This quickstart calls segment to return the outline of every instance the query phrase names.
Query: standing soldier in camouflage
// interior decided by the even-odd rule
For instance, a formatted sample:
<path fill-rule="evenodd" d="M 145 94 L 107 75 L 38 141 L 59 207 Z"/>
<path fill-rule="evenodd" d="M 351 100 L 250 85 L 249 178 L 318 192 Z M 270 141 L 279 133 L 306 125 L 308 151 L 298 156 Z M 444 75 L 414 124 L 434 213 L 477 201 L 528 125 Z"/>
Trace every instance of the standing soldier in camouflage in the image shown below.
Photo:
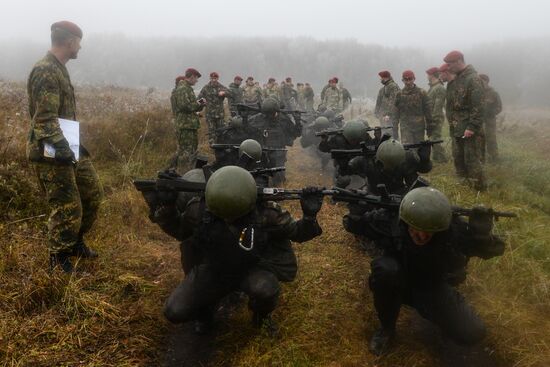
<path fill-rule="evenodd" d="M 446 109 L 453 146 L 453 159 L 457 175 L 463 178 L 473 180 L 473 185 L 476 190 L 482 191 L 486 190 L 486 182 L 481 162 L 480 144 L 479 140 L 483 132 L 483 111 L 484 91 L 482 81 L 472 65 L 465 64 L 463 54 L 458 51 L 452 51 L 443 59 L 449 66 L 449 71 L 456 75 L 455 79 L 448 83 Z"/>
<path fill-rule="evenodd" d="M 405 70 L 402 75 L 402 79 L 405 85 L 403 89 L 398 92 L 395 101 L 395 111 L 394 124 L 400 126 L 401 136 L 401 140 L 403 144 L 413 144 L 425 140 L 425 132 L 427 131 L 428 135 L 434 130 L 429 99 L 427 93 L 422 89 L 415 85 L 415 74 L 410 70 Z"/>
<path fill-rule="evenodd" d="M 339 85 L 340 93 L 341 93 L 342 105 L 342 109 L 343 111 L 346 110 L 351 103 L 352 102 L 352 98 L 350 92 L 344 86 L 340 81 Z"/>
<path fill-rule="evenodd" d="M 237 109 L 237 104 L 243 103 L 243 88 L 241 88 L 241 84 L 243 79 L 241 76 L 235 76 L 234 80 L 229 86 L 229 93 L 227 96 L 229 107 L 232 116 L 236 116 L 238 114 Z"/>
<path fill-rule="evenodd" d="M 311 112 L 314 111 L 314 93 L 313 89 L 310 84 L 306 82 L 304 88 L 304 92 L 305 108 L 307 112 Z"/>
<path fill-rule="evenodd" d="M 432 67 L 426 71 L 427 76 L 430 87 L 428 91 L 428 95 L 431 105 L 431 112 L 433 121 L 433 125 L 431 129 L 427 131 L 428 138 L 431 140 L 438 140 L 442 139 L 442 128 L 445 118 L 443 110 L 445 106 L 446 90 L 439 78 L 439 67 Z M 433 146 L 432 153 L 434 162 L 445 163 L 447 160 L 444 149 L 441 145 L 438 144 Z"/>
<path fill-rule="evenodd" d="M 400 89 L 398 85 L 394 81 L 389 71 L 384 70 L 378 73 L 380 80 L 383 85 L 378 94 L 375 109 L 375 115 L 379 120 L 382 127 L 393 126 L 392 137 L 397 140 L 399 139 L 399 130 L 397 125 L 393 121 L 393 116 L 395 113 L 395 100 L 397 93 Z"/>
<path fill-rule="evenodd" d="M 496 117 L 502 110 L 502 103 L 499 95 L 489 84 L 490 78 L 485 74 L 479 74 L 480 78 L 482 79 L 485 92 L 484 107 L 484 122 L 485 142 L 482 153 L 484 153 L 485 147 L 487 152 L 489 162 L 494 163 L 498 162 L 498 148 L 496 136 Z"/>
<path fill-rule="evenodd" d="M 281 88 L 281 94 L 282 102 L 284 105 L 285 109 L 290 110 L 295 110 L 297 101 L 297 93 L 293 85 L 291 77 L 287 77 L 284 83 Z"/>
<path fill-rule="evenodd" d="M 76 59 L 81 46 L 82 31 L 76 24 L 66 21 L 61 21 L 51 25 L 51 48 L 45 57 L 36 63 L 28 78 L 27 89 L 31 124 L 27 146 L 27 154 L 48 202 L 50 213 L 48 220 L 48 247 L 50 255 L 50 266 L 52 270 L 58 266 L 66 273 L 71 273 L 74 269 L 70 260 L 71 256 L 90 258 L 97 257 L 97 253 L 85 245 L 83 237 L 90 229 L 95 221 L 103 193 L 102 188 L 88 152 L 81 144 L 78 162 L 60 127 L 59 118 L 76 121 L 76 108 L 74 90 L 65 64 L 72 59 Z M 43 147 L 47 144 L 55 148 L 55 158 L 45 158 Z"/>
<path fill-rule="evenodd" d="M 305 110 L 305 105 L 304 88 L 304 84 L 302 83 L 297 83 L 297 106 L 299 110 Z"/>
<path fill-rule="evenodd" d="M 197 100 L 194 92 L 193 87 L 197 82 L 201 75 L 196 69 L 190 68 L 186 70 L 184 77 L 178 77 L 176 87 L 173 89 L 171 97 L 171 104 L 174 117 L 178 147 L 177 149 L 176 168 L 179 173 L 183 174 L 192 168 L 192 162 L 197 151 L 198 147 L 198 131 L 200 124 L 198 114 L 208 102 L 203 98 Z"/>
<path fill-rule="evenodd" d="M 276 100 L 280 102 L 281 100 L 281 93 L 279 87 L 276 82 L 275 78 L 271 77 L 270 77 L 263 91 L 263 99 L 271 98 Z"/>
<path fill-rule="evenodd" d="M 204 86 L 199 94 L 199 99 L 205 99 L 207 102 L 205 110 L 205 115 L 211 142 L 213 142 L 213 138 L 216 130 L 224 126 L 224 106 L 223 102 L 227 94 L 229 94 L 228 89 L 219 82 L 219 74 L 213 71 L 210 75 L 210 82 Z"/>
<path fill-rule="evenodd" d="M 243 92 L 243 103 L 250 105 L 260 105 L 262 101 L 262 93 L 261 88 L 257 87 L 254 82 L 254 77 L 249 76 L 246 81 L 246 85 Z"/>
<path fill-rule="evenodd" d="M 338 78 L 334 77 L 329 82 L 329 87 L 324 90 L 324 94 L 323 96 L 322 103 L 326 108 L 331 110 L 337 113 L 341 112 L 341 93 L 337 86 Z"/>

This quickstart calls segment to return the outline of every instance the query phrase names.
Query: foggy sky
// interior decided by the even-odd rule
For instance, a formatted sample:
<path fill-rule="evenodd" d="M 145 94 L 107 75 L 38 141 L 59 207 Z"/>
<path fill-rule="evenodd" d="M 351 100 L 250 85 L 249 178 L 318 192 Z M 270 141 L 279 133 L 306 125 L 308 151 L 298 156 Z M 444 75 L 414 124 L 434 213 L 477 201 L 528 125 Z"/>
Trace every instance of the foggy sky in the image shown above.
<path fill-rule="evenodd" d="M 350 38 L 366 43 L 372 43 L 393 47 L 413 46 L 428 49 L 446 49 L 465 48 L 476 44 L 550 35 L 550 27 L 547 17 L 550 10 L 550 2 L 540 0 L 500 1 L 465 0 L 461 1 L 425 0 L 340 0 L 336 1 L 290 0 L 259 1 L 249 0 L 171 0 L 97 0 L 93 1 L 77 0 L 3 0 L 0 21 L 0 39 L 27 39 L 40 42 L 48 42 L 50 24 L 58 20 L 67 19 L 75 22 L 83 28 L 85 35 L 101 33 L 121 33 L 129 36 L 150 37 L 169 37 L 173 36 L 198 37 L 241 36 L 247 37 L 280 36 L 292 37 L 303 36 L 323 40 Z"/>

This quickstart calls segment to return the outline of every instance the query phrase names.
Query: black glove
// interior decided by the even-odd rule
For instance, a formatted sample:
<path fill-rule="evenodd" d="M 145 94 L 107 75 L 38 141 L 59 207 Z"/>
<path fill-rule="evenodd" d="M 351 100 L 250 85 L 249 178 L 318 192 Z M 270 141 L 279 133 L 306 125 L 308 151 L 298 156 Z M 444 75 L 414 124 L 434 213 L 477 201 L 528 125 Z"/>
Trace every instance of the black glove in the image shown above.
<path fill-rule="evenodd" d="M 426 161 L 430 160 L 432 146 L 428 144 L 427 145 L 423 145 L 421 146 L 417 149 L 417 153 L 421 161 Z"/>
<path fill-rule="evenodd" d="M 64 138 L 59 141 L 55 143 L 50 143 L 55 149 L 55 160 L 62 163 L 72 163 L 76 161 L 74 153 L 70 148 L 68 141 Z M 49 143 L 46 138 L 43 143 Z"/>
<path fill-rule="evenodd" d="M 315 217 L 321 208 L 322 207 L 323 199 L 321 192 L 324 188 L 312 187 L 307 187 L 302 189 L 302 196 L 300 202 L 303 213 L 305 217 Z"/>
<path fill-rule="evenodd" d="M 472 212 L 469 218 L 469 226 L 474 235 L 489 235 L 493 228 L 493 217 L 492 212 L 490 209 L 483 206 L 477 206 L 472 208 Z"/>

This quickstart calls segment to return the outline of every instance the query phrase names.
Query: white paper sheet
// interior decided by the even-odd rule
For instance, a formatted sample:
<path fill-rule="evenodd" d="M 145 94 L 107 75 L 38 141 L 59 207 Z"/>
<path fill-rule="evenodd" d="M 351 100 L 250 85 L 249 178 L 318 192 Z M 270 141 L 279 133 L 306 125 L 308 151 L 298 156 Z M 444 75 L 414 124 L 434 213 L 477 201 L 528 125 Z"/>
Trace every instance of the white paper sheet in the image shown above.
<path fill-rule="evenodd" d="M 65 138 L 68 142 L 70 147 L 74 154 L 77 161 L 79 160 L 79 144 L 80 146 L 79 137 L 79 122 L 60 118 L 58 120 L 62 131 Z M 48 144 L 44 144 L 44 157 L 55 158 L 55 149 L 52 145 Z"/>

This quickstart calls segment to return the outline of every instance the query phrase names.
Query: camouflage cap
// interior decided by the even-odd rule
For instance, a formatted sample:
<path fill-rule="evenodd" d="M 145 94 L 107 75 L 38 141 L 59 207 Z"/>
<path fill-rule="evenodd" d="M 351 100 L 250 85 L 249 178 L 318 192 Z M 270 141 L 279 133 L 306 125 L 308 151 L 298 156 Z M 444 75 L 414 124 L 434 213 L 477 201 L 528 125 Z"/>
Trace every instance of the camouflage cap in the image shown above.
<path fill-rule="evenodd" d="M 83 33 L 80 27 L 74 23 L 73 23 L 69 21 L 58 21 L 60 22 L 56 22 L 51 25 L 51 30 L 52 32 L 56 30 L 62 30 L 66 31 L 79 38 L 82 39 L 83 35 Z"/>

